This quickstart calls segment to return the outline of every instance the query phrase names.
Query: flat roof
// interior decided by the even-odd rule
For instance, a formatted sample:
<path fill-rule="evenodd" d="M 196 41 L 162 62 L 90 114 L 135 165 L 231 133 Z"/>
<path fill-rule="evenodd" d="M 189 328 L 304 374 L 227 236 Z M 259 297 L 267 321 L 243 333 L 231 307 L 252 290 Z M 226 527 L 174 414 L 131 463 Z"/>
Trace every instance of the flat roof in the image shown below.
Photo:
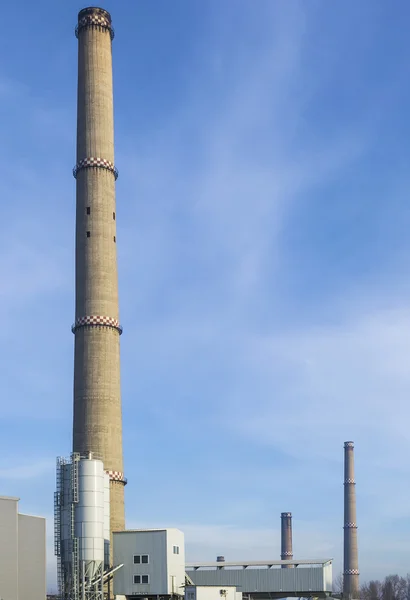
<path fill-rule="evenodd" d="M 4 496 L 0 496 L 0 500 L 8 500 L 17 501 L 17 502 L 21 499 L 17 497 Z"/>
<path fill-rule="evenodd" d="M 128 529 L 126 530 L 113 532 L 113 534 L 118 535 L 116 534 L 134 533 L 153 532 L 157 532 L 176 531 L 182 531 L 176 528 L 171 527 L 169 528 L 162 528 L 142 529 Z"/>
<path fill-rule="evenodd" d="M 23 513 L 19 513 L 19 516 L 26 517 L 32 519 L 41 519 L 45 521 L 46 519 L 46 517 L 39 515 L 35 515 Z"/>
<path fill-rule="evenodd" d="M 291 560 L 272 560 L 254 561 L 216 562 L 206 562 L 186 563 L 186 568 L 199 569 L 199 568 L 224 567 L 240 567 L 244 568 L 252 566 L 252 567 L 261 566 L 271 566 L 292 565 L 296 566 L 301 565 L 324 565 L 333 561 L 333 558 L 326 558 L 322 559 L 313 559 Z"/>

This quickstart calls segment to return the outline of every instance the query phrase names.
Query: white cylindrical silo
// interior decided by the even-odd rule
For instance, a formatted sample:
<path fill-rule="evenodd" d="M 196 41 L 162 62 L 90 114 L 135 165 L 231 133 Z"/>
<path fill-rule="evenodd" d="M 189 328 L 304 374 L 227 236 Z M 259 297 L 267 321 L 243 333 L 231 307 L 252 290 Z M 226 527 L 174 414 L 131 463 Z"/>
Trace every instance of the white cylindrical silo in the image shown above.
<path fill-rule="evenodd" d="M 95 563 L 95 570 L 99 567 L 98 563 L 104 563 L 104 471 L 102 461 L 91 459 L 82 459 L 78 461 L 78 500 L 75 511 L 75 537 L 78 538 L 79 560 L 89 564 L 87 566 L 87 571 L 92 573 L 93 568 L 91 563 Z"/>
<path fill-rule="evenodd" d="M 108 473 L 104 473 L 104 566 L 108 568 L 110 565 L 110 479 Z"/>

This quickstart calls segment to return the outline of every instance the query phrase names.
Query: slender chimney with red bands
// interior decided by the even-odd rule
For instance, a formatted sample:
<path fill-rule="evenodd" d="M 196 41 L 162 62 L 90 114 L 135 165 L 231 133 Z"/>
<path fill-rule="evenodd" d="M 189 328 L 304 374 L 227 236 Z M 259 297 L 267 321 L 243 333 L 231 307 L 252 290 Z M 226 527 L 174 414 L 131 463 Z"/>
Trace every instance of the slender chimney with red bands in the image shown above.
<path fill-rule="evenodd" d="M 73 451 L 83 455 L 91 452 L 103 460 L 104 467 L 110 478 L 110 533 L 125 529 L 124 504 L 124 486 L 126 482 L 123 465 L 121 398 L 120 379 L 120 337 L 122 330 L 119 318 L 117 259 L 116 205 L 115 185 L 118 174 L 114 158 L 113 81 L 112 72 L 112 41 L 114 34 L 110 13 L 103 9 L 91 6 L 80 11 L 75 32 L 78 42 L 77 143 L 77 156 L 73 173 L 76 180 L 76 248 L 75 283 L 76 287 L 75 320 L 72 329 L 75 337 L 74 348 L 74 390 Z"/>
<path fill-rule="evenodd" d="M 350 600 L 359 599 L 359 580 L 358 557 L 357 531 L 356 514 L 356 496 L 354 470 L 354 444 L 351 440 L 344 443 L 344 559 L 343 582 L 343 598 Z"/>

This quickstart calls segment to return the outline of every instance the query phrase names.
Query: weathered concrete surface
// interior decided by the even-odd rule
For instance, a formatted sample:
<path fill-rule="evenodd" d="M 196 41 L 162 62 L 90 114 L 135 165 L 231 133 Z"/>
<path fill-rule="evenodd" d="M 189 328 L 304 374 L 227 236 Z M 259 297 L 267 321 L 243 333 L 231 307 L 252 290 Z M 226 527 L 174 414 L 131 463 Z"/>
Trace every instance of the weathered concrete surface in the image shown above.
<path fill-rule="evenodd" d="M 86 159 L 97 158 L 107 162 L 108 168 L 88 165 L 77 170 L 76 239 L 76 324 L 80 319 L 96 317 L 93 322 L 75 328 L 74 389 L 73 452 L 92 452 L 101 457 L 105 469 L 113 473 L 117 480 L 111 478 L 111 532 L 125 529 L 122 435 L 120 376 L 120 342 L 118 329 L 98 323 L 103 319 L 119 320 L 116 238 L 116 214 L 114 162 L 114 142 L 111 21 L 110 13 L 98 8 L 80 10 L 77 33 L 78 43 L 77 167 Z"/>

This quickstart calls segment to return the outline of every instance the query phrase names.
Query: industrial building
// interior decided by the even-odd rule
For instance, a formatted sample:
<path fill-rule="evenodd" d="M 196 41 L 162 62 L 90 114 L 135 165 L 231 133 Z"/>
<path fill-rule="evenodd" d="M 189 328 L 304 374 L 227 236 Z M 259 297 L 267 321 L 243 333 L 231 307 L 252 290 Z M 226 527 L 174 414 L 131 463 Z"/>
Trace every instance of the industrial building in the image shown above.
<path fill-rule="evenodd" d="M 293 596 L 325 598 L 332 595 L 332 558 L 293 560 L 292 512 L 281 513 L 281 560 L 226 562 L 222 556 L 215 562 L 192 563 L 186 562 L 184 533 L 176 528 L 126 530 L 123 488 L 126 484 L 123 462 L 120 375 L 120 337 L 123 331 L 120 323 L 118 294 L 116 208 L 116 182 L 118 174 L 114 158 L 113 82 L 112 71 L 112 41 L 114 37 L 111 15 L 104 9 L 89 6 L 79 12 L 75 33 L 78 43 L 77 146 L 73 173 L 76 183 L 75 312 L 72 330 L 74 337 L 73 439 L 70 458 L 58 458 L 54 508 L 55 530 L 55 550 L 58 566 L 58 599 L 63 600 L 111 600 L 112 596 L 129 600 L 183 600 L 244 600 L 269 600 Z M 19 514 L 17 497 L 0 496 L 0 600 L 44 600 L 46 596 L 46 523 L 44 518 Z M 344 600 L 355 600 L 359 593 L 359 581 L 353 441 L 345 442 L 344 497 Z"/>
<path fill-rule="evenodd" d="M 18 510 L 19 498 L 0 496 L 0 600 L 44 600 L 46 595 L 46 522 L 44 518 L 20 514 Z"/>
<path fill-rule="evenodd" d="M 261 561 L 221 562 L 187 563 L 186 568 L 186 574 L 192 584 L 200 586 L 233 586 L 244 595 L 254 599 L 283 598 L 288 596 L 305 597 L 326 597 L 332 594 L 332 559 L 325 559 L 290 561 Z M 284 569 L 283 566 L 292 567 Z"/>
<path fill-rule="evenodd" d="M 185 596 L 186 600 L 242 600 L 243 598 L 242 593 L 237 591 L 236 587 L 232 586 L 223 586 L 222 588 L 219 586 L 200 586 L 186 585 L 185 590 Z"/>
<path fill-rule="evenodd" d="M 114 575 L 114 595 L 141 596 L 145 598 L 156 598 L 160 596 L 164 598 L 180 598 L 184 597 L 185 575 L 185 552 L 184 535 L 179 529 L 170 528 L 166 529 L 132 530 L 114 533 L 114 565 L 123 565 Z"/>

